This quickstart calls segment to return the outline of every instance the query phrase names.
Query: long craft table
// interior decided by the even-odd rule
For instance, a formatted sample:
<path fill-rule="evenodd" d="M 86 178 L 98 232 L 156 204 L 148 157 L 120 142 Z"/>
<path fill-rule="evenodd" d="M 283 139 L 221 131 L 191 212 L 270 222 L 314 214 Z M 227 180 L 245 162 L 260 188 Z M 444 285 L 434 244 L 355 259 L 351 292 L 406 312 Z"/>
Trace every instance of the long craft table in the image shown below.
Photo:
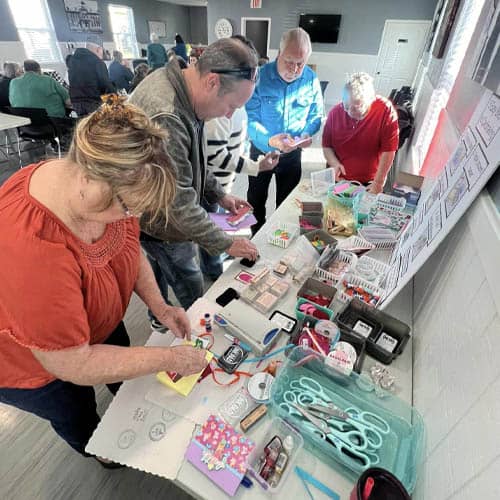
<path fill-rule="evenodd" d="M 153 375 L 125 382 L 108 409 L 87 447 L 87 451 L 172 480 L 195 497 L 206 499 L 219 499 L 225 496 L 219 488 L 193 466 L 182 458 L 195 425 L 203 423 L 210 413 L 217 414 L 218 407 L 241 387 L 248 380 L 243 377 L 239 384 L 224 387 L 217 385 L 209 376 L 202 381 L 186 399 L 158 383 Z M 309 181 L 303 181 L 271 217 L 254 239 L 260 253 L 262 262 L 277 262 L 286 251 L 267 242 L 267 230 L 276 221 L 298 223 L 299 210 L 294 200 L 315 200 L 310 193 Z M 188 312 L 194 332 L 202 333 L 199 321 L 204 312 L 215 312 L 221 309 L 214 300 L 228 287 L 237 288 L 243 285 L 234 279 L 243 268 L 236 259 L 205 295 Z M 354 484 L 305 450 L 301 450 L 296 464 L 339 494 L 342 499 L 347 499 Z M 396 379 L 396 395 L 411 405 L 412 395 L 412 344 L 410 339 L 403 353 L 388 367 Z M 406 323 L 411 324 L 410 303 L 410 289 L 405 289 L 386 310 Z M 307 494 L 297 475 L 290 473 L 283 488 L 274 498 L 306 498 Z M 291 289 L 275 308 L 293 316 L 298 286 L 292 284 Z M 269 497 L 255 481 L 251 489 L 239 488 L 234 498 L 254 499 Z M 213 352 L 219 355 L 231 344 L 216 326 Z M 172 339 L 170 334 L 153 333 L 147 345 L 169 345 Z M 267 425 L 261 421 L 246 434 L 257 439 L 265 432 Z M 377 361 L 366 355 L 363 371 L 367 372 Z M 256 371 L 254 362 L 240 367 L 251 372 Z M 286 335 L 279 340 L 278 347 L 287 343 Z M 315 498 L 326 498 L 315 489 Z M 223 373 L 219 378 L 224 381 L 227 376 Z M 267 365 L 265 361 L 259 369 L 263 369 Z"/>

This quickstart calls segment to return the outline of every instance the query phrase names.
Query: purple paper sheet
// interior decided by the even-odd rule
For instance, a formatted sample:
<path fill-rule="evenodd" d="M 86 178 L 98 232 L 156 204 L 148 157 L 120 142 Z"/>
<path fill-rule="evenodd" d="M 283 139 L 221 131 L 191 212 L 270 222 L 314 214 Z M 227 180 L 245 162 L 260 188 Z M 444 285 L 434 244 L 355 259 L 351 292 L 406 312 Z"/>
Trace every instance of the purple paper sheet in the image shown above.
<path fill-rule="evenodd" d="M 238 473 L 230 467 L 219 470 L 208 470 L 207 464 L 203 463 L 201 459 L 203 453 L 203 449 L 194 439 L 190 444 L 185 454 L 185 458 L 209 478 L 218 486 L 230 496 L 233 496 L 240 485 L 243 475 Z"/>
<path fill-rule="evenodd" d="M 233 226 L 228 223 L 227 220 L 232 214 L 209 213 L 211 220 L 220 228 L 225 231 L 232 232 L 240 230 L 249 227 L 257 222 L 255 217 L 252 213 L 247 217 L 239 224 L 237 226 Z"/>

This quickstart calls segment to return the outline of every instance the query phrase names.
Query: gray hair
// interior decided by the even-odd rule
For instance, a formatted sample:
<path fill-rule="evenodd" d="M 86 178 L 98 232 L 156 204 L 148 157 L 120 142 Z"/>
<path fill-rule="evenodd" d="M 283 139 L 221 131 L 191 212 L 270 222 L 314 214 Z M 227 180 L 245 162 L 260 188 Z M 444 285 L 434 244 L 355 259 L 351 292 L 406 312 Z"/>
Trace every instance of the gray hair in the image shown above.
<path fill-rule="evenodd" d="M 158 43 L 159 39 L 158 35 L 154 32 L 150 34 L 150 41 L 153 43 Z"/>
<path fill-rule="evenodd" d="M 344 86 L 345 91 L 351 95 L 354 99 L 367 103 L 371 103 L 375 98 L 375 91 L 373 81 L 374 81 L 372 76 L 365 72 L 357 72 L 348 76 L 348 78 Z"/>
<path fill-rule="evenodd" d="M 201 55 L 196 65 L 197 72 L 202 76 L 216 69 L 256 68 L 258 65 L 258 57 L 256 51 L 238 39 L 232 38 L 223 38 L 213 43 L 206 48 Z M 226 94 L 233 91 L 238 81 L 242 80 L 236 76 L 224 74 L 219 74 L 220 82 L 220 95 Z"/>
<path fill-rule="evenodd" d="M 113 59 L 118 62 L 121 63 L 123 60 L 123 55 L 120 51 L 116 50 L 114 50 L 113 53 Z"/>
<path fill-rule="evenodd" d="M 5 77 L 10 78 L 14 78 L 16 77 L 16 73 L 19 71 L 20 67 L 21 66 L 17 63 L 13 62 L 5 62 L 3 66 L 3 72 Z"/>
<path fill-rule="evenodd" d="M 306 49 L 309 57 L 312 51 L 312 47 L 310 37 L 306 31 L 301 28 L 294 28 L 282 34 L 280 42 L 280 52 L 282 52 L 291 44 L 295 44 L 300 47 Z"/>

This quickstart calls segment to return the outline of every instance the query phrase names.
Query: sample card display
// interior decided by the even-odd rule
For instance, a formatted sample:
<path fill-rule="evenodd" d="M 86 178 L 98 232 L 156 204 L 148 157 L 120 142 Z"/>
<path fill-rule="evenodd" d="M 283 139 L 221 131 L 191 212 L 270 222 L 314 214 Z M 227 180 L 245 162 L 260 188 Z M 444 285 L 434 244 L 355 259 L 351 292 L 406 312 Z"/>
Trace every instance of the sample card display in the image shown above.
<path fill-rule="evenodd" d="M 380 306 L 382 310 L 411 279 L 443 240 L 466 211 L 498 167 L 500 156 L 500 97 L 486 91 L 466 129 L 458 141 L 457 146 L 435 183 L 421 198 L 412 223 L 401 236 L 400 243 L 391 259 L 391 267 L 385 279 L 386 295 Z"/>

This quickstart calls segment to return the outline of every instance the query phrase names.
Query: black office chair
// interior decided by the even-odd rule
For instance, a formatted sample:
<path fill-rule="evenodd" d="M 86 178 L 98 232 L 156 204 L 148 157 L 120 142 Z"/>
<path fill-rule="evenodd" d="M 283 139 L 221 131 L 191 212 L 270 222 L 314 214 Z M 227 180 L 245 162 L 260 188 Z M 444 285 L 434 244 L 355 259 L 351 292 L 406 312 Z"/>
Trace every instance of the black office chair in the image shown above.
<path fill-rule="evenodd" d="M 18 131 L 18 137 L 24 140 L 34 143 L 41 143 L 45 145 L 49 144 L 53 145 L 55 143 L 57 147 L 58 157 L 61 158 L 60 134 L 56 125 L 48 115 L 44 108 L 9 107 L 11 114 L 29 118 L 32 124 L 16 128 Z M 18 153 L 21 164 L 21 155 L 20 142 L 18 139 Z"/>
<path fill-rule="evenodd" d="M 142 59 L 143 58 L 139 59 L 133 59 L 132 62 L 133 69 L 135 72 L 135 70 L 138 65 L 143 63 L 148 64 L 148 60 L 146 59 Z"/>
<path fill-rule="evenodd" d="M 323 99 L 327 87 L 329 83 L 329 81 L 320 81 L 320 85 L 322 94 Z"/>

